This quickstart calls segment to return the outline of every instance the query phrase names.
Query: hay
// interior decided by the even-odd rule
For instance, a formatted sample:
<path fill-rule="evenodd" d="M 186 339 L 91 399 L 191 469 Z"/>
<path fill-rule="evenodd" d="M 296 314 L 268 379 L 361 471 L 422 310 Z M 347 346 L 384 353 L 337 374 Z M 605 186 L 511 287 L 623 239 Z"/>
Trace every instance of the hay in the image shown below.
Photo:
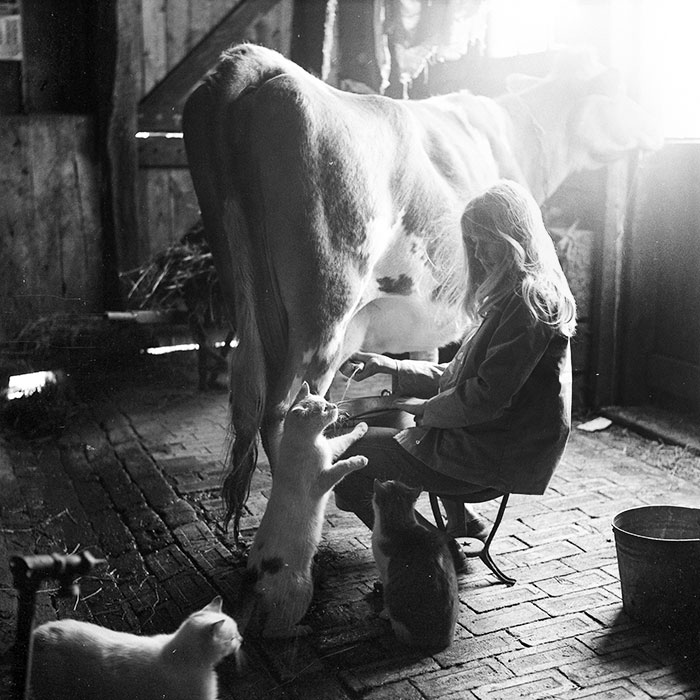
<path fill-rule="evenodd" d="M 675 477 L 686 479 L 700 486 L 700 455 L 686 446 L 670 444 L 658 439 L 649 439 L 625 427 L 613 425 L 610 432 L 612 436 L 621 441 L 617 446 L 626 455 L 670 474 Z"/>
<path fill-rule="evenodd" d="M 131 310 L 186 311 L 194 315 L 203 327 L 221 327 L 226 325 L 222 295 L 212 255 L 204 239 L 201 221 L 191 228 L 179 242 L 168 247 L 141 266 L 120 275 L 122 283 L 126 288 L 127 307 Z"/>

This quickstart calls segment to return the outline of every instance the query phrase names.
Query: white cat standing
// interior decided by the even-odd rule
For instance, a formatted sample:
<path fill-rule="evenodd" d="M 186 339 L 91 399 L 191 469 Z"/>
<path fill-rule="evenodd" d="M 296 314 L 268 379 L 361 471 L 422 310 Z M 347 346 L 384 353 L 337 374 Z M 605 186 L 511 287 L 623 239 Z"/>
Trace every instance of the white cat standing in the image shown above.
<path fill-rule="evenodd" d="M 217 700 L 218 686 L 215 665 L 231 653 L 238 655 L 242 641 L 236 622 L 222 612 L 222 599 L 218 595 L 210 604 L 189 616 L 174 633 L 151 636 L 141 636 L 112 630 L 90 623 L 73 620 L 63 620 L 46 623 L 36 628 L 33 634 L 33 661 L 31 671 L 31 685 L 34 700 L 181 700 Z"/>
<path fill-rule="evenodd" d="M 338 407 L 311 393 L 305 381 L 285 419 L 284 431 L 280 444 L 278 465 L 274 474 L 269 501 L 249 554 L 247 567 L 256 577 L 255 591 L 258 595 L 258 606 L 263 622 L 262 635 L 269 637 L 287 637 L 303 635 L 311 631 L 308 626 L 298 624 L 307 611 L 313 596 L 312 562 L 321 539 L 324 514 L 331 490 L 343 477 L 367 464 L 366 457 L 357 456 L 333 462 L 367 431 L 367 425 L 361 422 L 348 434 L 326 439 L 322 431 L 338 419 Z"/>

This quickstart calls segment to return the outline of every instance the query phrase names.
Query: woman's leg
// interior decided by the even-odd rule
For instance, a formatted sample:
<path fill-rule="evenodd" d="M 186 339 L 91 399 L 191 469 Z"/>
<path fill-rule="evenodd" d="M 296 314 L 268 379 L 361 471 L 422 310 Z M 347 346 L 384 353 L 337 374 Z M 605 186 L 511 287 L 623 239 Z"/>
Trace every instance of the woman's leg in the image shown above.
<path fill-rule="evenodd" d="M 476 513 L 474 509 L 458 500 L 454 501 L 447 498 L 441 498 L 447 520 L 446 526 L 448 534 L 454 538 L 467 537 L 473 537 L 481 540 L 485 540 L 488 534 L 488 529 L 484 520 Z"/>
<path fill-rule="evenodd" d="M 381 481 L 392 480 L 399 480 L 407 485 L 420 488 L 425 491 L 456 495 L 483 490 L 482 487 L 459 481 L 432 470 L 401 447 L 393 438 L 398 431 L 392 428 L 370 427 L 365 435 L 343 454 L 343 458 L 355 455 L 364 455 L 368 460 L 367 466 L 348 475 L 335 487 L 336 503 L 339 509 L 353 512 L 371 529 L 373 525 L 374 515 L 372 506 L 373 484 L 375 478 Z"/>

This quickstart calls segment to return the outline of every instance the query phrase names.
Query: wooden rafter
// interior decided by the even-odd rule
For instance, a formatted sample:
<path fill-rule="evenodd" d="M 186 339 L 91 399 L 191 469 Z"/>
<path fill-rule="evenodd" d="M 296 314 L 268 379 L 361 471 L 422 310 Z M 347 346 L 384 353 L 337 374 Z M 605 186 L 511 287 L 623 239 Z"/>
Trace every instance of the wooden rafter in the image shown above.
<path fill-rule="evenodd" d="M 189 94 L 208 71 L 214 67 L 221 53 L 231 45 L 244 40 L 250 27 L 264 17 L 281 0 L 244 0 L 227 14 L 163 79 L 139 102 L 139 129 L 145 131 L 179 131 L 182 108 Z"/>

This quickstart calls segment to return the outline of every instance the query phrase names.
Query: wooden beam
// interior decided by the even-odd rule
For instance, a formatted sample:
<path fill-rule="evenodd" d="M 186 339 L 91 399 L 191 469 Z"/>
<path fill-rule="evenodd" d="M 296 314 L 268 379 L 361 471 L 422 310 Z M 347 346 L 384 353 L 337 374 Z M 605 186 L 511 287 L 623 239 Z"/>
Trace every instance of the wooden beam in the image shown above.
<path fill-rule="evenodd" d="M 180 138 L 174 138 L 168 137 L 164 134 L 154 134 L 146 138 L 137 138 L 139 167 L 144 168 L 187 168 L 188 164 L 184 147 L 184 140 Z"/>
<path fill-rule="evenodd" d="M 264 17 L 281 0 L 245 0 L 225 16 L 198 45 L 193 48 L 139 103 L 139 129 L 143 131 L 179 131 L 182 111 L 186 99 L 197 84 L 216 64 L 222 52 L 230 46 L 244 40 L 250 26 Z"/>
<path fill-rule="evenodd" d="M 66 2 L 62 0 L 21 0 L 23 54 L 22 69 L 23 110 L 27 113 L 37 112 L 70 113 L 88 113 L 94 110 L 94 96 L 92 70 L 90 59 L 89 39 L 94 30 L 91 26 L 92 3 L 81 0 Z"/>

